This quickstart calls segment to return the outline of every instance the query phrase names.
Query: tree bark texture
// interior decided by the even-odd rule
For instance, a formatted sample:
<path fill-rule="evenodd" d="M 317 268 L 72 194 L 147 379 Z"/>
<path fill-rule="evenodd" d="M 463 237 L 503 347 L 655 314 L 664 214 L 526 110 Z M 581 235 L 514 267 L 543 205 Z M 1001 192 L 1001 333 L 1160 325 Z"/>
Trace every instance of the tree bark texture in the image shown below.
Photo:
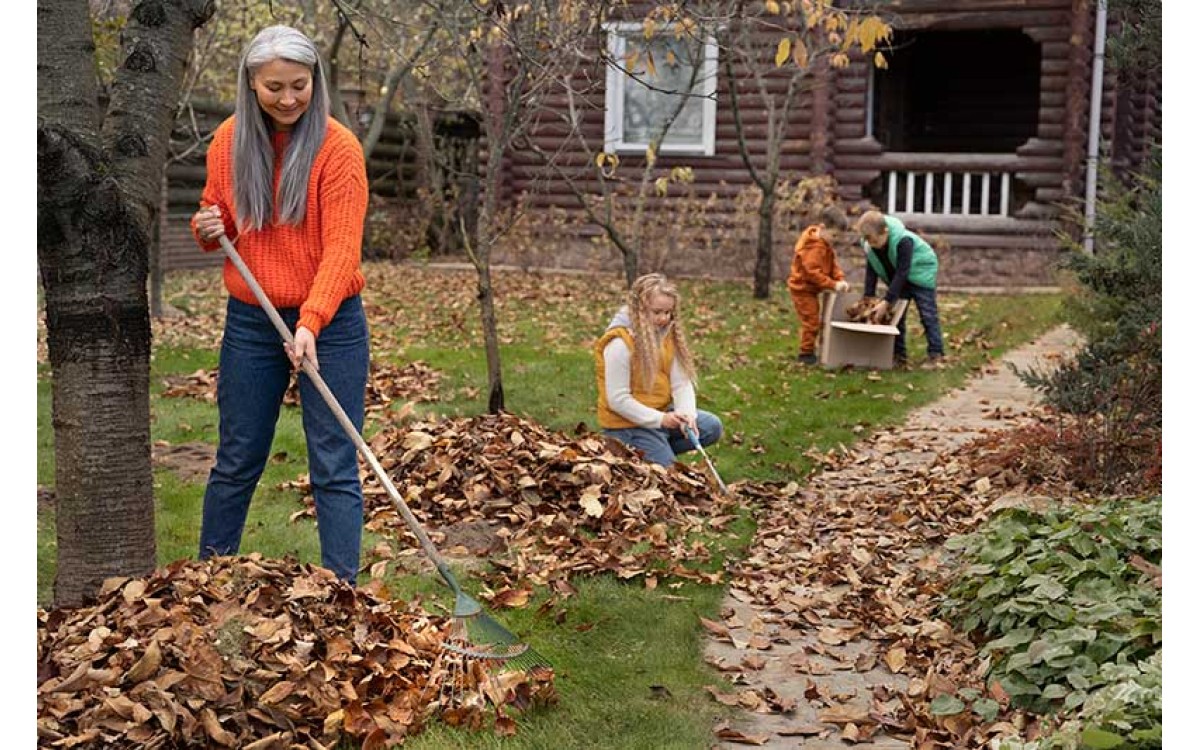
<path fill-rule="evenodd" d="M 769 297 L 772 276 L 773 244 L 773 223 L 776 195 L 773 185 L 771 189 L 763 191 L 759 208 L 759 220 L 756 259 L 754 273 L 753 297 L 757 299 L 765 299 Z"/>
<path fill-rule="evenodd" d="M 488 369 L 488 413 L 497 414 L 504 409 L 504 395 L 502 379 L 502 368 L 496 322 L 494 293 L 490 276 L 490 267 L 484 266 L 479 269 L 478 292 L 482 324 L 485 336 L 485 350 Z"/>
<path fill-rule="evenodd" d="M 151 226 L 160 197 L 161 179 L 175 104 L 194 30 L 212 15 L 211 1 L 147 0 L 134 5 L 122 37 L 123 61 L 113 85 L 109 108 L 101 123 L 96 94 L 94 50 L 86 0 L 38 0 L 38 266 L 45 299 L 55 438 L 58 556 L 54 598 L 56 607 L 82 605 L 108 576 L 144 575 L 154 570 L 156 551 L 150 443 L 149 384 L 150 326 L 146 288 Z"/>
<path fill-rule="evenodd" d="M 827 174 L 831 167 L 830 141 L 829 137 L 831 78 L 829 59 L 825 56 L 820 56 L 813 63 L 814 82 L 812 87 L 811 144 L 812 174 L 817 175 Z"/>
<path fill-rule="evenodd" d="M 488 413 L 496 414 L 504 410 L 504 396 L 502 380 L 502 366 L 496 322 L 494 289 L 491 282 L 490 253 L 492 243 L 497 240 L 493 225 L 498 198 L 497 194 L 500 172 L 499 158 L 500 147 L 492 147 L 486 174 L 484 207 L 480 218 L 481 240 L 474 250 L 473 258 L 477 273 L 477 296 L 480 307 L 480 317 L 484 338 L 485 354 L 488 372 Z"/>

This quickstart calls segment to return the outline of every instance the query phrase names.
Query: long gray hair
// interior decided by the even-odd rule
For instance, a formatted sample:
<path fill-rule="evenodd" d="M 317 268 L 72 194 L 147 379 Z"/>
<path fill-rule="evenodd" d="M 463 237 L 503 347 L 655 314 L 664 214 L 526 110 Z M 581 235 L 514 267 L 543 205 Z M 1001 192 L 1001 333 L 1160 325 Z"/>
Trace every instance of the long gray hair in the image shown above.
<path fill-rule="evenodd" d="M 329 98 L 321 57 L 315 45 L 306 35 L 291 27 L 276 25 L 261 30 L 248 45 L 239 65 L 234 142 L 234 172 L 233 189 L 240 228 L 262 229 L 272 223 L 277 197 L 279 221 L 285 224 L 298 224 L 304 219 L 310 171 L 316 156 L 324 141 L 329 111 Z M 290 141 L 285 152 L 278 195 L 273 195 L 274 157 L 268 115 L 261 110 L 251 85 L 252 77 L 260 67 L 274 60 L 284 60 L 307 66 L 312 73 L 312 95 L 307 109 L 293 127 Z"/>

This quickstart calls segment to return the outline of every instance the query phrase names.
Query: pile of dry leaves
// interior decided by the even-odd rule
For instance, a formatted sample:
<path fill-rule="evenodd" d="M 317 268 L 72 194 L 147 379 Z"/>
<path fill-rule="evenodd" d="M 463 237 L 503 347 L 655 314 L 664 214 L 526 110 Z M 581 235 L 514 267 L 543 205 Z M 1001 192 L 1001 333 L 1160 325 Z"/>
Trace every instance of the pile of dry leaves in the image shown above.
<path fill-rule="evenodd" d="M 564 585 L 574 575 L 611 572 L 624 579 L 645 575 L 647 586 L 655 586 L 660 575 L 718 583 L 721 574 L 700 572 L 696 566 L 710 559 L 710 552 L 700 541 L 688 540 L 695 531 L 721 529 L 734 518 L 731 500 L 715 495 L 705 474 L 682 463 L 669 469 L 639 459 L 626 447 L 583 429 L 573 436 L 555 432 L 509 413 L 411 423 L 382 430 L 370 441 L 372 449 L 416 517 L 448 555 L 487 555 L 493 567 L 492 583 L 527 592 L 531 584 L 556 584 L 559 591 L 570 592 Z M 373 474 L 364 468 L 364 491 L 369 515 L 368 528 L 389 536 L 403 536 L 412 549 L 417 547 L 390 498 Z M 308 493 L 307 479 L 288 484 Z"/>
<path fill-rule="evenodd" d="M 365 401 L 367 413 L 386 411 L 393 402 L 432 402 L 438 400 L 438 390 L 442 375 L 423 361 L 413 361 L 401 367 L 372 360 L 370 366 Z M 200 369 L 188 375 L 164 377 L 163 397 L 191 397 L 215 404 L 219 371 L 215 369 Z M 297 381 L 294 377 L 284 398 L 284 403 L 291 406 L 298 406 L 300 402 Z"/>
<path fill-rule="evenodd" d="M 477 670 L 458 668 L 440 649 L 448 622 L 425 612 L 418 603 L 390 602 L 381 587 L 353 589 L 324 569 L 254 556 L 177 562 L 145 579 L 109 579 L 93 607 L 38 612 L 38 745 L 61 747 L 236 747 L 241 748 L 332 747 L 351 737 L 365 749 L 389 746 L 416 732 L 435 714 L 455 724 L 481 726 L 493 714 L 495 731 L 510 734 L 516 729 L 507 711 L 556 701 L 551 671 L 509 673 L 492 680 Z M 456 681 L 453 693 L 445 690 L 449 680 Z"/>
<path fill-rule="evenodd" d="M 891 308 L 883 308 L 877 311 L 873 308 L 883 299 L 864 295 L 861 299 L 847 307 L 845 311 L 846 320 L 851 322 L 871 324 L 884 324 L 891 318 Z"/>

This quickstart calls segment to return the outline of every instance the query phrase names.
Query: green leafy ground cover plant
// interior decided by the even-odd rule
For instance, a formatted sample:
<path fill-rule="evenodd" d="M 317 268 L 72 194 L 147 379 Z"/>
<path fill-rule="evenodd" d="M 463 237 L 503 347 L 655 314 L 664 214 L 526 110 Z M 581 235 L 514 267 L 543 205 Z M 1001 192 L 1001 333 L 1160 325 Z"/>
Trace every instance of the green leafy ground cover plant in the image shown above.
<path fill-rule="evenodd" d="M 1107 683 L 1089 695 L 1076 716 L 1066 720 L 1050 735 L 1033 742 L 1024 742 L 1011 738 L 1000 743 L 998 750 L 1111 750 L 1117 748 L 1141 749 L 1162 748 L 1162 655 L 1161 650 L 1148 659 L 1136 664 L 1105 664 L 1100 669 Z"/>
<path fill-rule="evenodd" d="M 992 670 L 1021 703 L 1042 711 L 1056 711 L 1057 730 L 1035 743 L 1010 742 L 1006 748 L 1156 748 L 1162 745 L 1161 612 L 1161 495 L 1149 501 L 1114 500 L 1091 509 L 1065 509 L 1062 516 L 1001 518 L 991 528 L 991 535 L 963 543 L 975 561 L 956 589 L 959 599 L 945 602 L 954 610 L 971 591 L 982 598 L 957 613 L 964 623 L 991 638 Z M 1078 489 L 1092 494 L 1128 498 L 1161 491 L 1162 420 L 1162 209 L 1161 146 L 1155 145 L 1143 170 L 1120 181 L 1107 170 L 1094 224 L 1095 255 L 1076 251 L 1066 258 L 1077 288 L 1068 292 L 1065 314 L 1087 342 L 1074 361 L 1050 373 L 1022 373 L 1026 383 L 1044 392 L 1047 402 L 1066 416 L 1056 431 L 1058 463 Z M 1137 47 L 1162 22 L 1138 3 L 1121 3 L 1149 24 L 1127 24 L 1121 38 Z"/>
<path fill-rule="evenodd" d="M 1161 733 L 1161 671 L 1162 597 L 1154 578 L 1162 557 L 1162 499 L 1157 496 L 1142 500 L 1112 499 L 1089 505 L 1058 504 L 1044 511 L 1008 508 L 975 533 L 950 539 L 946 546 L 962 554 L 961 576 L 948 590 L 940 611 L 960 628 L 976 636 L 990 660 L 989 679 L 996 679 L 1015 705 L 1040 713 L 1062 712 L 1071 721 L 1043 747 L 1069 747 L 1072 740 L 1089 747 L 1152 747 Z M 1104 744 L 1119 737 L 1119 744 Z"/>

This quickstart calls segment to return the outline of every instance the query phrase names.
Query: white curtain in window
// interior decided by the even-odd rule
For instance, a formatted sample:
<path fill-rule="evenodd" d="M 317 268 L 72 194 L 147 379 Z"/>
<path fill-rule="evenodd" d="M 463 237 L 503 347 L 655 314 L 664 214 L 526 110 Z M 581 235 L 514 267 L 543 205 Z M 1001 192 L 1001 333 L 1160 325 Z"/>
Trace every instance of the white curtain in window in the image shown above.
<path fill-rule="evenodd" d="M 648 41 L 641 33 L 626 34 L 626 62 L 633 77 L 627 80 L 624 89 L 624 141 L 647 143 L 651 141 L 678 104 L 678 96 L 667 93 L 687 91 L 696 65 L 703 60 L 693 60 L 696 50 L 689 40 L 661 34 Z M 703 100 L 697 96 L 689 97 L 664 140 L 664 144 L 693 145 L 702 143 L 704 121 Z M 703 72 L 695 76 L 693 93 L 702 94 L 704 90 Z"/>

